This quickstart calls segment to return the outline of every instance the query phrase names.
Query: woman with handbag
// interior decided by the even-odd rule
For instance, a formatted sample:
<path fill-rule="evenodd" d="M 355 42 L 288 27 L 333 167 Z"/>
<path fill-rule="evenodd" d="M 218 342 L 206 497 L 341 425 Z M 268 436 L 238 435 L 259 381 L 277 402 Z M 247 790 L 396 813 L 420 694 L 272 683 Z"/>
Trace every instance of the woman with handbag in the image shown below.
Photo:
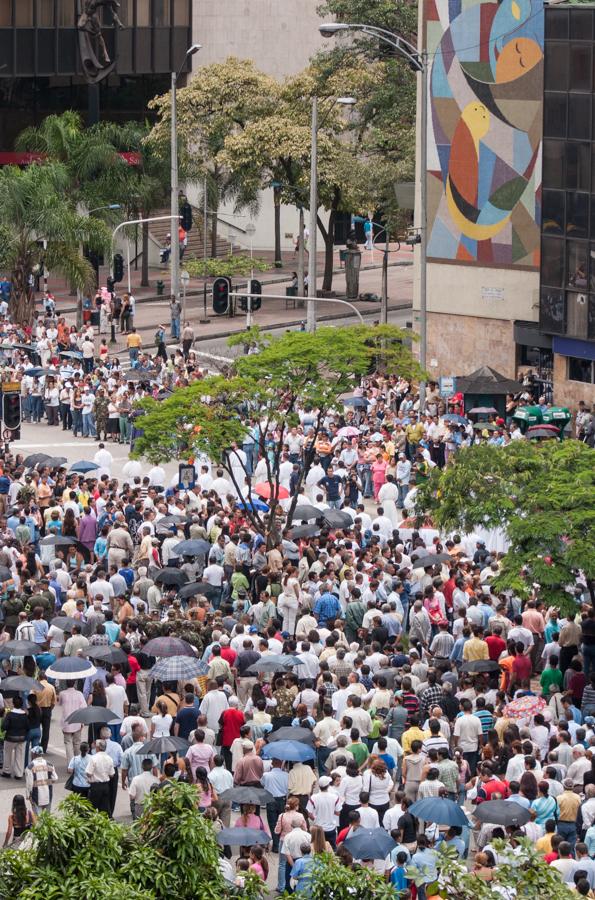
<path fill-rule="evenodd" d="M 89 745 L 85 742 L 81 742 L 79 753 L 68 762 L 68 770 L 69 776 L 64 786 L 66 790 L 70 790 L 84 797 L 88 797 L 89 787 L 89 783 L 86 777 L 86 770 L 91 758 L 89 751 Z"/>

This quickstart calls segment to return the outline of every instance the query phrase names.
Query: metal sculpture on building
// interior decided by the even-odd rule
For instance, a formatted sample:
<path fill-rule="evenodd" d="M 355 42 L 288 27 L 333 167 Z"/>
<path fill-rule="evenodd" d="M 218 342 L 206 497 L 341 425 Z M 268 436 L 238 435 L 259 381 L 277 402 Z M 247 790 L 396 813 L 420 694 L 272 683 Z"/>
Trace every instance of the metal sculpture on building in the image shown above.
<path fill-rule="evenodd" d="M 113 71 L 115 64 L 110 58 L 102 31 L 101 13 L 104 8 L 110 10 L 114 25 L 120 28 L 125 27 L 119 18 L 117 10 L 121 7 L 118 0 L 77 0 L 78 10 L 78 20 L 77 24 L 81 62 L 88 82 L 97 83 L 103 80 Z"/>

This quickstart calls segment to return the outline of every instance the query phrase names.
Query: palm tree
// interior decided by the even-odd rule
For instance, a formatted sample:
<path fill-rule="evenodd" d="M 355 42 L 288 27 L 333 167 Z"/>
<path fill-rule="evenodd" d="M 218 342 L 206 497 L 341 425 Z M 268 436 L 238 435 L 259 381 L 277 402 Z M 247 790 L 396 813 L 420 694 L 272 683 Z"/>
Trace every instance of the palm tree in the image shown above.
<path fill-rule="evenodd" d="M 80 244 L 86 244 L 93 250 L 104 251 L 109 247 L 110 237 L 104 222 L 79 214 L 69 194 L 71 183 L 69 171 L 64 164 L 57 162 L 32 163 L 27 168 L 5 167 L 0 170 L 0 230 L 2 234 L 1 264 L 10 273 L 11 287 L 11 315 L 18 324 L 29 324 L 32 319 L 34 304 L 29 278 L 36 266 L 43 264 L 66 279 L 72 288 L 84 292 L 94 289 L 94 272 L 90 264 L 80 253 Z"/>

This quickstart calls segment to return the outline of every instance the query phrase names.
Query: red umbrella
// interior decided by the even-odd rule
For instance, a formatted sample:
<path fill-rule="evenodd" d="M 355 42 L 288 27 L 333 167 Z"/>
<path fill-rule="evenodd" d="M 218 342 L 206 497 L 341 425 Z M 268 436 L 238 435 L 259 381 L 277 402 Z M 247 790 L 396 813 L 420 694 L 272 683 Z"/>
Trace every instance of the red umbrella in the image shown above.
<path fill-rule="evenodd" d="M 265 499 L 269 499 L 274 496 L 278 499 L 288 499 L 290 495 L 287 489 L 280 485 L 278 487 L 276 493 L 271 490 L 271 485 L 268 483 L 257 483 L 253 489 L 258 496 Z"/>

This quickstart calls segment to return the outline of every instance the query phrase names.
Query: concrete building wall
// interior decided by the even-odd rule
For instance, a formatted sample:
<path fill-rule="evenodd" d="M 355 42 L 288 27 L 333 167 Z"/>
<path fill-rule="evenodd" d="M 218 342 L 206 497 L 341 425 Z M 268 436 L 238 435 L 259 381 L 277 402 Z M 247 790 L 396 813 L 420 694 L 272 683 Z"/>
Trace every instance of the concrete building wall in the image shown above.
<path fill-rule="evenodd" d="M 554 384 L 554 401 L 555 405 L 567 406 L 572 409 L 576 409 L 580 400 L 595 408 L 595 385 L 568 380 L 568 358 L 555 353 L 554 358 L 553 378 Z"/>
<path fill-rule="evenodd" d="M 427 357 L 427 368 L 433 379 L 443 375 L 468 375 L 480 365 L 488 365 L 510 378 L 515 376 L 515 345 L 513 335 L 513 323 L 507 319 L 481 319 L 475 316 L 458 315 L 454 316 L 443 313 L 429 313 L 427 323 L 428 346 Z"/>
<path fill-rule="evenodd" d="M 224 61 L 231 56 L 254 60 L 255 64 L 268 74 L 280 80 L 297 73 L 307 66 L 311 56 L 326 44 L 318 29 L 322 20 L 318 15 L 319 0 L 216 0 L 193 0 L 193 40 L 203 45 L 200 53 L 194 58 L 196 67 Z M 274 212 L 272 191 L 262 191 L 259 213 L 253 220 L 256 230 L 253 238 L 253 250 L 272 250 L 274 246 Z M 250 220 L 249 216 L 233 218 L 234 208 L 222 209 L 220 231 L 221 235 L 248 249 L 250 244 L 249 239 L 241 231 Z M 291 251 L 298 232 L 298 213 L 295 207 L 282 206 L 281 211 L 281 239 L 283 252 Z M 194 203 L 198 192 L 189 188 L 189 195 Z"/>
<path fill-rule="evenodd" d="M 203 45 L 195 65 L 220 62 L 230 56 L 253 59 L 262 70 L 275 77 L 281 79 L 298 72 L 306 66 L 311 55 L 323 46 L 324 40 L 317 30 L 321 20 L 317 12 L 320 0 L 215 0 L 193 0 L 193 40 Z"/>

